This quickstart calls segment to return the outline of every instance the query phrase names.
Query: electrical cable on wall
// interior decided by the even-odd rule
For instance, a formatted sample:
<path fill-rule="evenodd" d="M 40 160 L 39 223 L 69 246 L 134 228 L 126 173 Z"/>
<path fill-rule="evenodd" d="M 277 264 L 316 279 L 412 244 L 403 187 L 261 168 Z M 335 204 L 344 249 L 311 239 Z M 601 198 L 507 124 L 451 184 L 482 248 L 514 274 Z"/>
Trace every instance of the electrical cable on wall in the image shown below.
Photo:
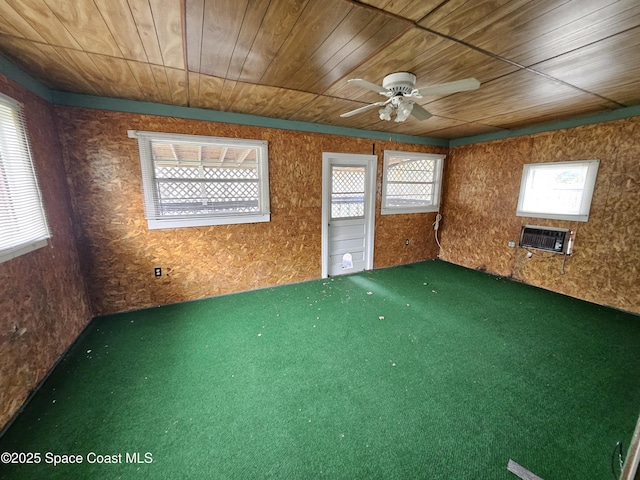
<path fill-rule="evenodd" d="M 433 222 L 435 240 L 439 248 L 443 251 L 443 249 L 440 243 L 438 238 L 438 234 L 439 224 L 443 216 L 439 213 L 437 213 L 434 223 Z"/>
<path fill-rule="evenodd" d="M 544 256 L 538 253 L 532 251 L 528 249 L 526 249 L 528 253 L 526 258 L 530 258 L 534 256 L 534 255 L 539 257 L 540 258 L 551 258 L 555 257 L 555 254 L 544 255 Z M 564 275 L 565 273 L 565 264 L 567 256 L 567 253 L 564 253 L 563 256 L 561 267 L 561 274 Z"/>
<path fill-rule="evenodd" d="M 524 248 L 528 253 L 527 257 L 530 258 L 534 256 L 534 255 L 540 258 L 546 259 L 547 258 L 552 258 L 556 257 L 556 254 L 551 253 L 551 254 L 542 255 L 541 253 L 535 252 L 527 248 Z"/>

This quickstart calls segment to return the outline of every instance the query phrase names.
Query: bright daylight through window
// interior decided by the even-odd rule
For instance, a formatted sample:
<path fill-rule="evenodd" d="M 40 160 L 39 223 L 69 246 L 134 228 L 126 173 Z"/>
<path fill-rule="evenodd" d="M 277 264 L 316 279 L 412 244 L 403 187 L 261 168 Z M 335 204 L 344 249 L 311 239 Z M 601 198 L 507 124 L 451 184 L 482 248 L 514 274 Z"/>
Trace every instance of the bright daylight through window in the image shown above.
<path fill-rule="evenodd" d="M 383 190 L 381 214 L 388 214 L 434 212 L 439 210 L 444 155 L 384 150 Z"/>
<path fill-rule="evenodd" d="M 146 212 L 149 229 L 159 229 L 239 223 L 269 222 L 270 218 L 269 204 L 268 159 L 267 142 L 213 137 L 129 131 L 129 135 L 138 139 L 141 163 Z"/>
<path fill-rule="evenodd" d="M 524 165 L 516 216 L 580 221 L 587 222 L 599 164 L 598 160 L 577 161 L 529 164 Z"/>
<path fill-rule="evenodd" d="M 7 96 L 0 94 L 0 262 L 6 261 L 46 245 L 50 235 L 35 171 L 33 166 L 25 120 L 21 104 Z"/>

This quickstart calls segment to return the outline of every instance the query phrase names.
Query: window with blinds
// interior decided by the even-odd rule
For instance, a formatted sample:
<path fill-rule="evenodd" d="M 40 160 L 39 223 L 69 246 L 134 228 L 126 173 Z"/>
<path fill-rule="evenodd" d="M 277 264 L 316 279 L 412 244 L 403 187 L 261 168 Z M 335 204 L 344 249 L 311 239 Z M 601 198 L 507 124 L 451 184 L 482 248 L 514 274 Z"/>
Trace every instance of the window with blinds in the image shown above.
<path fill-rule="evenodd" d="M 439 210 L 444 155 L 384 150 L 383 189 L 381 214 L 389 214 L 434 212 Z"/>
<path fill-rule="evenodd" d="M 0 262 L 6 261 L 46 245 L 50 233 L 32 160 L 26 124 L 21 104 L 9 97 L 0 93 Z"/>
<path fill-rule="evenodd" d="M 211 137 L 132 131 L 128 135 L 138 139 L 140 155 L 146 213 L 149 229 L 159 229 L 239 223 L 266 222 L 270 220 L 269 199 L 267 142 Z"/>

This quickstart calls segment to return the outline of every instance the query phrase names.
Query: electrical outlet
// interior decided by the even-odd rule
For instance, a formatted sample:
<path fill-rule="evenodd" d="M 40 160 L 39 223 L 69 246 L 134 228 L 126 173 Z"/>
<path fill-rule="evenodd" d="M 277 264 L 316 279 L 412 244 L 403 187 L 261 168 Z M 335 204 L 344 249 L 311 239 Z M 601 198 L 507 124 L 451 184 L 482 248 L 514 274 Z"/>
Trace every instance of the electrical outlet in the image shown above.
<path fill-rule="evenodd" d="M 156 277 L 161 277 L 162 275 L 162 271 L 161 267 L 155 267 L 154 269 L 154 273 Z"/>
<path fill-rule="evenodd" d="M 405 241 L 405 245 L 408 246 L 409 244 L 409 239 L 406 239 Z"/>
<path fill-rule="evenodd" d="M 515 248 L 516 244 L 515 241 L 508 241 L 508 247 L 511 248 Z"/>

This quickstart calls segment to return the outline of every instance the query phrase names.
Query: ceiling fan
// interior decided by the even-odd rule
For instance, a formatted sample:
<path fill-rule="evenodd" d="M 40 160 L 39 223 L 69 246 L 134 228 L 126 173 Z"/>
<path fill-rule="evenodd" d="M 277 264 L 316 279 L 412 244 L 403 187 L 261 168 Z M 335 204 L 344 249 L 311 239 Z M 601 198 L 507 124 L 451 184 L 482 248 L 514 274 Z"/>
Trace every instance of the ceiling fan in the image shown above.
<path fill-rule="evenodd" d="M 421 98 L 425 96 L 449 94 L 478 89 L 481 83 L 475 78 L 470 78 L 429 86 L 419 89 L 415 89 L 416 76 L 408 72 L 397 72 L 385 76 L 381 86 L 362 79 L 351 79 L 347 82 L 374 91 L 389 98 L 388 100 L 378 102 L 341 114 L 343 118 L 352 116 L 380 106 L 379 115 L 380 119 L 390 121 L 392 112 L 396 111 L 395 122 L 403 122 L 411 115 L 420 120 L 425 120 L 431 117 L 431 113 L 410 99 Z"/>

